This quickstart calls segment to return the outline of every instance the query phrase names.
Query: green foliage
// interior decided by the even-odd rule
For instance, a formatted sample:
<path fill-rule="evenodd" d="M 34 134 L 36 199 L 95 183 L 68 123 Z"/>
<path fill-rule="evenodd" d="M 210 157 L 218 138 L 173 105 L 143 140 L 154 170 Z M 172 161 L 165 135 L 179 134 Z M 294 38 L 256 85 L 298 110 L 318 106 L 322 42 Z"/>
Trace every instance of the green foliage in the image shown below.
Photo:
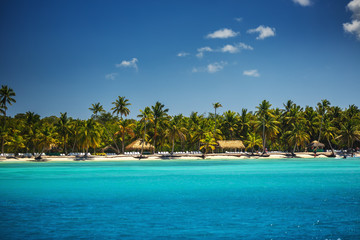
<path fill-rule="evenodd" d="M 60 116 L 51 116 L 43 118 L 33 112 L 20 113 L 13 117 L 6 116 L 7 107 L 16 102 L 14 98 L 15 94 L 12 89 L 2 85 L 0 92 L 0 104 L 1 114 L 0 135 L 4 151 L 17 153 L 24 152 L 62 152 L 60 153 L 104 150 L 110 148 L 118 152 L 124 152 L 126 145 L 138 139 L 142 139 L 156 146 L 157 151 L 195 151 L 202 150 L 206 153 L 216 148 L 216 140 L 233 140 L 238 139 L 243 140 L 247 150 L 253 151 L 262 149 L 292 151 L 290 152 L 304 151 L 311 141 L 318 140 L 326 145 L 326 148 L 332 150 L 341 148 L 350 149 L 360 146 L 360 111 L 357 106 L 351 105 L 345 109 L 335 106 L 331 106 L 329 101 L 323 100 L 318 103 L 315 108 L 309 106 L 301 107 L 290 100 L 285 103 L 282 109 L 278 108 L 273 108 L 269 101 L 264 100 L 256 108 L 255 114 L 243 108 L 240 113 L 229 110 L 220 114 L 216 112 L 222 105 L 217 102 L 212 105 L 215 111 L 206 116 L 193 111 L 189 116 L 178 115 L 174 116 L 168 116 L 169 109 L 163 104 L 157 101 L 152 107 L 145 107 L 135 119 L 122 119 L 130 113 L 129 107 L 129 100 L 124 97 L 120 97 L 113 103 L 112 114 L 106 111 L 100 103 L 95 103 L 89 108 L 92 112 L 92 117 L 87 120 L 72 119 L 66 113 L 60 113 Z"/>

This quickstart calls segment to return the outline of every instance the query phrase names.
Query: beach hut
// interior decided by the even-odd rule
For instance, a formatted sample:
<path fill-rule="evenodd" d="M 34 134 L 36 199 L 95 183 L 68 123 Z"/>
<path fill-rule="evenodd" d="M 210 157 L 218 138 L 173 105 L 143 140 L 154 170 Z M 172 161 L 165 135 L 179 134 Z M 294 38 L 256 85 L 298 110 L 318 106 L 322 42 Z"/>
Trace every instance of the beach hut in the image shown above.
<path fill-rule="evenodd" d="M 217 147 L 223 151 L 225 149 L 231 149 L 236 151 L 241 150 L 246 148 L 241 140 L 218 140 L 217 142 L 218 146 Z"/>
<path fill-rule="evenodd" d="M 154 146 L 149 143 L 145 142 L 144 145 L 142 139 L 139 139 L 135 141 L 126 146 L 125 149 L 127 151 L 141 151 L 143 144 L 143 150 L 146 151 L 152 151 L 154 150 Z"/>

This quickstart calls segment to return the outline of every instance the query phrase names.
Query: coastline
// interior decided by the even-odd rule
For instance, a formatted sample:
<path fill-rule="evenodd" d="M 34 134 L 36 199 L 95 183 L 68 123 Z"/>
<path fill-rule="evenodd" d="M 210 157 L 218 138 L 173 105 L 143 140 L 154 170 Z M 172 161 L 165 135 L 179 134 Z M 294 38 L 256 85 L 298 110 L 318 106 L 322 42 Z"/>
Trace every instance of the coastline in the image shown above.
<path fill-rule="evenodd" d="M 189 154 L 180 154 L 171 156 L 169 155 L 159 155 L 161 154 L 145 155 L 140 161 L 159 161 L 164 160 L 168 161 L 174 160 L 223 160 L 258 159 L 262 160 L 271 159 L 303 159 L 326 158 L 334 158 L 329 156 L 332 154 L 329 152 L 318 153 L 315 158 L 313 153 L 305 152 L 298 152 L 295 157 L 292 157 L 291 154 L 285 153 L 269 153 L 269 156 L 266 157 L 258 155 L 236 154 L 207 154 L 205 159 L 202 158 L 202 155 L 198 154 L 191 155 Z M 43 159 L 41 161 L 37 161 L 33 158 L 0 158 L 0 163 L 23 163 L 32 162 L 36 163 L 53 162 L 82 162 L 86 161 L 99 162 L 110 162 L 133 161 L 139 161 L 139 157 L 134 155 L 133 156 L 125 155 L 116 155 L 114 156 L 90 156 L 86 159 L 73 156 L 43 156 Z M 360 153 L 356 153 L 354 157 L 360 157 Z M 336 158 L 342 158 L 342 155 L 336 155 Z"/>

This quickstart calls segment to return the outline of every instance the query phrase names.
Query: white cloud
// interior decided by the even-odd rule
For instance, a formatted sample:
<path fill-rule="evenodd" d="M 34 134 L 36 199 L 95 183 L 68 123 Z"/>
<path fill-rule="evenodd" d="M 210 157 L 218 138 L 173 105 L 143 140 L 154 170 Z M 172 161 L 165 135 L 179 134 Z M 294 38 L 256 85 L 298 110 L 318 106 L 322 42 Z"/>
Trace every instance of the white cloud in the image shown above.
<path fill-rule="evenodd" d="M 184 57 L 189 55 L 189 53 L 185 52 L 181 52 L 176 55 L 179 57 Z"/>
<path fill-rule="evenodd" d="M 122 67 L 129 68 L 127 67 L 134 68 L 137 70 L 138 70 L 138 66 L 137 65 L 138 59 L 136 58 L 131 58 L 133 59 L 129 61 L 123 60 L 120 64 L 116 64 L 114 65 L 118 68 Z"/>
<path fill-rule="evenodd" d="M 198 53 L 195 55 L 199 58 L 202 58 L 204 54 L 204 52 L 212 52 L 213 50 L 213 49 L 207 46 L 205 47 L 204 47 L 197 49 Z"/>
<path fill-rule="evenodd" d="M 343 25 L 344 31 L 348 33 L 355 34 L 355 35 L 359 41 L 360 39 L 360 0 L 351 0 L 347 6 L 347 9 L 351 11 L 352 13 L 352 21 L 347 23 L 344 23 Z"/>
<path fill-rule="evenodd" d="M 224 29 L 221 29 L 207 35 L 206 38 L 219 38 L 223 39 L 237 36 L 238 34 L 239 36 L 239 33 L 227 28 L 222 28 Z"/>
<path fill-rule="evenodd" d="M 220 62 L 216 62 L 209 64 L 205 67 L 195 68 L 193 68 L 192 72 L 203 72 L 214 73 L 222 70 L 227 63 L 228 62 L 221 61 Z"/>
<path fill-rule="evenodd" d="M 235 53 L 239 52 L 239 48 L 238 48 L 235 46 L 228 44 L 224 46 L 221 50 L 223 52 Z"/>
<path fill-rule="evenodd" d="M 239 51 L 243 49 L 246 50 L 253 50 L 253 47 L 250 46 L 245 44 L 246 43 L 239 43 L 234 45 L 228 44 L 224 46 L 224 47 L 220 49 L 221 52 L 236 53 L 241 52 Z"/>
<path fill-rule="evenodd" d="M 269 37 L 275 36 L 275 28 L 271 28 L 266 26 L 260 25 L 260 26 L 254 29 L 251 29 L 246 32 L 251 33 L 259 33 L 259 36 L 255 39 L 261 40 L 266 38 Z"/>
<path fill-rule="evenodd" d="M 234 20 L 238 22 L 242 22 L 243 20 L 243 18 L 239 17 L 238 18 L 234 18 Z"/>
<path fill-rule="evenodd" d="M 253 50 L 253 47 L 244 43 L 240 42 L 238 45 L 239 48 L 246 50 Z"/>
<path fill-rule="evenodd" d="M 260 74 L 259 74 L 257 69 L 252 69 L 254 70 L 245 70 L 243 73 L 243 75 L 254 77 L 260 77 Z"/>
<path fill-rule="evenodd" d="M 310 0 L 293 0 L 293 2 L 298 4 L 302 6 L 310 6 L 312 4 Z"/>
<path fill-rule="evenodd" d="M 109 73 L 111 74 L 106 74 L 105 77 L 107 79 L 115 80 L 115 79 L 118 74 L 119 73 Z"/>

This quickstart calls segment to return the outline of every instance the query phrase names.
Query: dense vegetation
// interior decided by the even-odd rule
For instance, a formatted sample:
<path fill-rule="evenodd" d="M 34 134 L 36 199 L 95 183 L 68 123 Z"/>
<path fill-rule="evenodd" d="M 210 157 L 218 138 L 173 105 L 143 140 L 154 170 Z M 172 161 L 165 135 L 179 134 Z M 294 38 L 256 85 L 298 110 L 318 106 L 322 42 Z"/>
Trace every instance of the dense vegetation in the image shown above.
<path fill-rule="evenodd" d="M 315 108 L 307 106 L 303 108 L 290 100 L 285 103 L 283 109 L 271 108 L 271 104 L 265 100 L 261 102 L 254 113 L 244 109 L 239 113 L 229 110 L 220 115 L 215 111 L 223 106 L 219 103 L 213 103 L 214 113 L 209 113 L 208 116 L 194 112 L 188 117 L 183 115 L 169 116 L 167 108 L 161 103 L 157 102 L 152 106 L 139 111 L 138 119 L 126 119 L 130 112 L 130 101 L 124 97 L 120 97 L 113 103 L 114 107 L 107 113 L 99 102 L 94 104 L 88 109 L 92 112 L 92 117 L 86 120 L 74 119 L 68 116 L 66 112 L 57 116 L 41 117 L 33 112 L 20 113 L 12 117 L 6 115 L 8 108 L 15 103 L 15 92 L 7 86 L 3 86 L 0 90 L 1 132 L 1 151 L 17 153 L 22 152 L 60 152 L 65 153 L 83 151 L 124 153 L 126 145 L 137 139 L 144 139 L 155 146 L 155 151 L 186 151 L 199 150 L 208 151 L 213 148 L 217 140 L 223 139 L 228 140 L 238 139 L 242 140 L 249 151 L 259 150 L 263 152 L 267 149 L 293 152 L 306 150 L 311 141 L 316 140 L 325 144 L 327 149 L 343 149 L 350 150 L 359 147 L 360 135 L 360 110 L 356 105 L 350 105 L 346 110 L 336 106 L 332 106 L 328 100 L 321 100 Z"/>

